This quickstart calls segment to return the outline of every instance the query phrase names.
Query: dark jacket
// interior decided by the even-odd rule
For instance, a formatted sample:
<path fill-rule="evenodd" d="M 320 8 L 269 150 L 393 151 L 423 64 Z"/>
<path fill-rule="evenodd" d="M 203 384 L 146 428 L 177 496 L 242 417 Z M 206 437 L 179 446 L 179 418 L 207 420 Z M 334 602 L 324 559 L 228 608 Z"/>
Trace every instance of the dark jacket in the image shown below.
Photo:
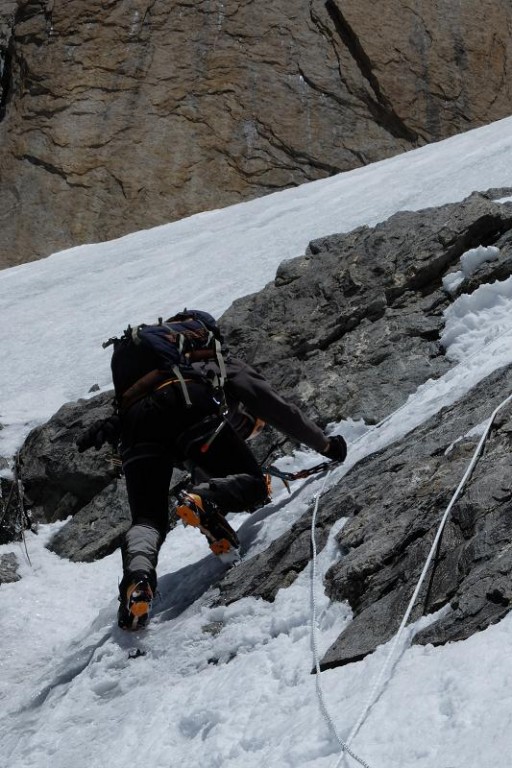
<path fill-rule="evenodd" d="M 326 449 L 328 441 L 321 429 L 300 411 L 298 407 L 284 400 L 264 377 L 241 359 L 230 356 L 225 360 L 227 377 L 224 388 L 230 414 L 229 421 L 237 431 L 242 431 L 242 421 L 237 412 L 238 403 L 242 403 L 250 413 L 266 422 L 287 436 L 321 453 Z M 213 370 L 218 373 L 218 367 L 214 362 L 203 365 L 202 370 Z"/>
<path fill-rule="evenodd" d="M 285 401 L 262 375 L 243 361 L 228 354 L 224 360 L 227 374 L 224 390 L 229 410 L 229 421 L 244 439 L 244 416 L 239 407 L 240 402 L 254 416 L 269 424 L 287 436 L 321 453 L 327 448 L 328 442 L 323 432 L 294 405 Z M 114 351 L 112 359 L 112 370 L 115 393 L 121 416 L 129 410 L 132 403 L 167 385 L 175 387 L 179 385 L 174 372 L 162 370 L 162 361 L 154 351 L 141 344 L 137 346 L 120 344 Z M 180 368 L 184 380 L 204 381 L 204 397 L 212 397 L 212 389 L 208 381 L 208 373 L 219 374 L 218 362 L 212 360 L 205 362 L 197 362 Z"/>

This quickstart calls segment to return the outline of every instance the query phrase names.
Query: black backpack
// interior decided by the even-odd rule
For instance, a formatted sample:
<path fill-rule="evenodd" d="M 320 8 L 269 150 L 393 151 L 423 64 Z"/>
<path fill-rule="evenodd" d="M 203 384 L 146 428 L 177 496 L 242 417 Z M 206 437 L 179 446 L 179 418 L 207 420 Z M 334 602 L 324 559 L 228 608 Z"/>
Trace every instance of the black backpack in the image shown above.
<path fill-rule="evenodd" d="M 185 378 L 202 378 L 208 380 L 214 390 L 216 400 L 223 409 L 225 405 L 223 387 L 226 373 L 221 346 L 222 336 L 215 320 L 208 312 L 186 309 L 165 321 L 161 317 L 155 325 L 142 324 L 136 327 L 128 326 L 121 338 L 113 337 L 103 344 L 104 349 L 113 343 L 112 369 L 114 381 L 116 377 L 116 366 L 121 366 L 127 355 L 133 355 L 134 349 L 148 354 L 157 363 L 157 370 L 150 371 L 131 387 L 134 391 L 128 399 L 132 401 L 145 394 L 157 383 L 167 376 L 179 380 L 187 407 L 191 405 Z M 216 376 L 202 376 L 192 369 L 192 362 L 216 360 L 220 373 Z"/>

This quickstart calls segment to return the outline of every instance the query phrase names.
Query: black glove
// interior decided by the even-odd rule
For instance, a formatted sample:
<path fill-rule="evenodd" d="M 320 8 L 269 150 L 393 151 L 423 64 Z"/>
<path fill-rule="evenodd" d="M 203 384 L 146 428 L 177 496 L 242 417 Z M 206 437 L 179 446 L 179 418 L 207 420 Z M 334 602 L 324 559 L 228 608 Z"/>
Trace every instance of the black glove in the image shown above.
<path fill-rule="evenodd" d="M 347 456 L 347 445 L 345 440 L 340 434 L 332 437 L 328 438 L 329 442 L 327 449 L 323 451 L 323 455 L 335 462 L 344 462 Z"/>
<path fill-rule="evenodd" d="M 76 444 L 80 453 L 81 453 L 93 446 L 98 452 L 105 442 L 109 442 L 113 447 L 118 443 L 120 435 L 120 421 L 118 416 L 115 415 L 97 422 L 90 427 L 76 440 Z"/>

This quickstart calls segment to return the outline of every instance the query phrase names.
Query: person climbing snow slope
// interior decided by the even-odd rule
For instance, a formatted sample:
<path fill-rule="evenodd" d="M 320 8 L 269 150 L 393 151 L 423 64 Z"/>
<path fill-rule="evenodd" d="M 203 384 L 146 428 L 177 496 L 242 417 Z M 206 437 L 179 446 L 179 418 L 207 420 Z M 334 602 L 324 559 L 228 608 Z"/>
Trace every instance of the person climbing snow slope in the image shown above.
<path fill-rule="evenodd" d="M 293 404 L 286 402 L 260 373 L 243 361 L 222 351 L 220 329 L 212 316 L 201 310 L 185 310 L 153 326 L 129 327 L 122 338 L 109 340 L 104 346 L 114 344 L 111 367 L 115 394 L 113 415 L 93 425 L 77 439 L 79 452 L 94 447 L 98 449 L 106 442 L 119 446 L 132 520 L 121 547 L 123 575 L 119 588 L 118 625 L 124 629 L 138 629 L 146 625 L 157 584 L 156 570 L 159 552 L 168 532 L 170 484 L 174 467 L 191 471 L 190 485 L 179 494 L 176 512 L 185 524 L 197 527 L 207 537 L 211 551 L 227 562 L 238 560 L 239 542 L 237 535 L 225 518 L 227 513 L 254 510 L 268 500 L 267 480 L 246 441 L 265 423 L 334 461 L 343 462 L 348 449 L 342 436 L 329 437 Z"/>

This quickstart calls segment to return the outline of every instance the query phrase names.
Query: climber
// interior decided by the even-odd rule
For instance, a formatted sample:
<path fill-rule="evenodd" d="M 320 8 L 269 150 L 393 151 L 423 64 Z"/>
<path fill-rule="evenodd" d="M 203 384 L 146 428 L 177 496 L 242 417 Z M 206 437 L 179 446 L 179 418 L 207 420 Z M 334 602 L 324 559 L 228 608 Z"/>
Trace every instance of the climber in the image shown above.
<path fill-rule="evenodd" d="M 119 443 L 132 521 L 122 545 L 123 576 L 120 586 L 118 624 L 123 629 L 137 629 L 146 625 L 157 582 L 156 569 L 159 551 L 168 531 L 168 499 L 173 467 L 186 468 L 193 473 L 190 487 L 180 493 L 176 513 L 185 523 L 197 527 L 207 538 L 212 551 L 228 562 L 238 557 L 239 543 L 237 535 L 224 517 L 228 512 L 251 511 L 266 502 L 268 494 L 266 479 L 246 441 L 266 422 L 291 438 L 306 445 L 337 463 L 344 461 L 348 452 L 342 436 L 328 437 L 294 405 L 286 402 L 258 372 L 241 360 L 222 352 L 220 331 L 216 322 L 207 312 L 186 310 L 157 325 L 128 328 L 123 338 L 108 340 L 115 345 L 111 364 L 115 395 L 115 410 L 112 416 L 93 425 L 76 440 L 80 452 L 94 446 L 98 450 L 105 441 L 115 446 Z"/>

